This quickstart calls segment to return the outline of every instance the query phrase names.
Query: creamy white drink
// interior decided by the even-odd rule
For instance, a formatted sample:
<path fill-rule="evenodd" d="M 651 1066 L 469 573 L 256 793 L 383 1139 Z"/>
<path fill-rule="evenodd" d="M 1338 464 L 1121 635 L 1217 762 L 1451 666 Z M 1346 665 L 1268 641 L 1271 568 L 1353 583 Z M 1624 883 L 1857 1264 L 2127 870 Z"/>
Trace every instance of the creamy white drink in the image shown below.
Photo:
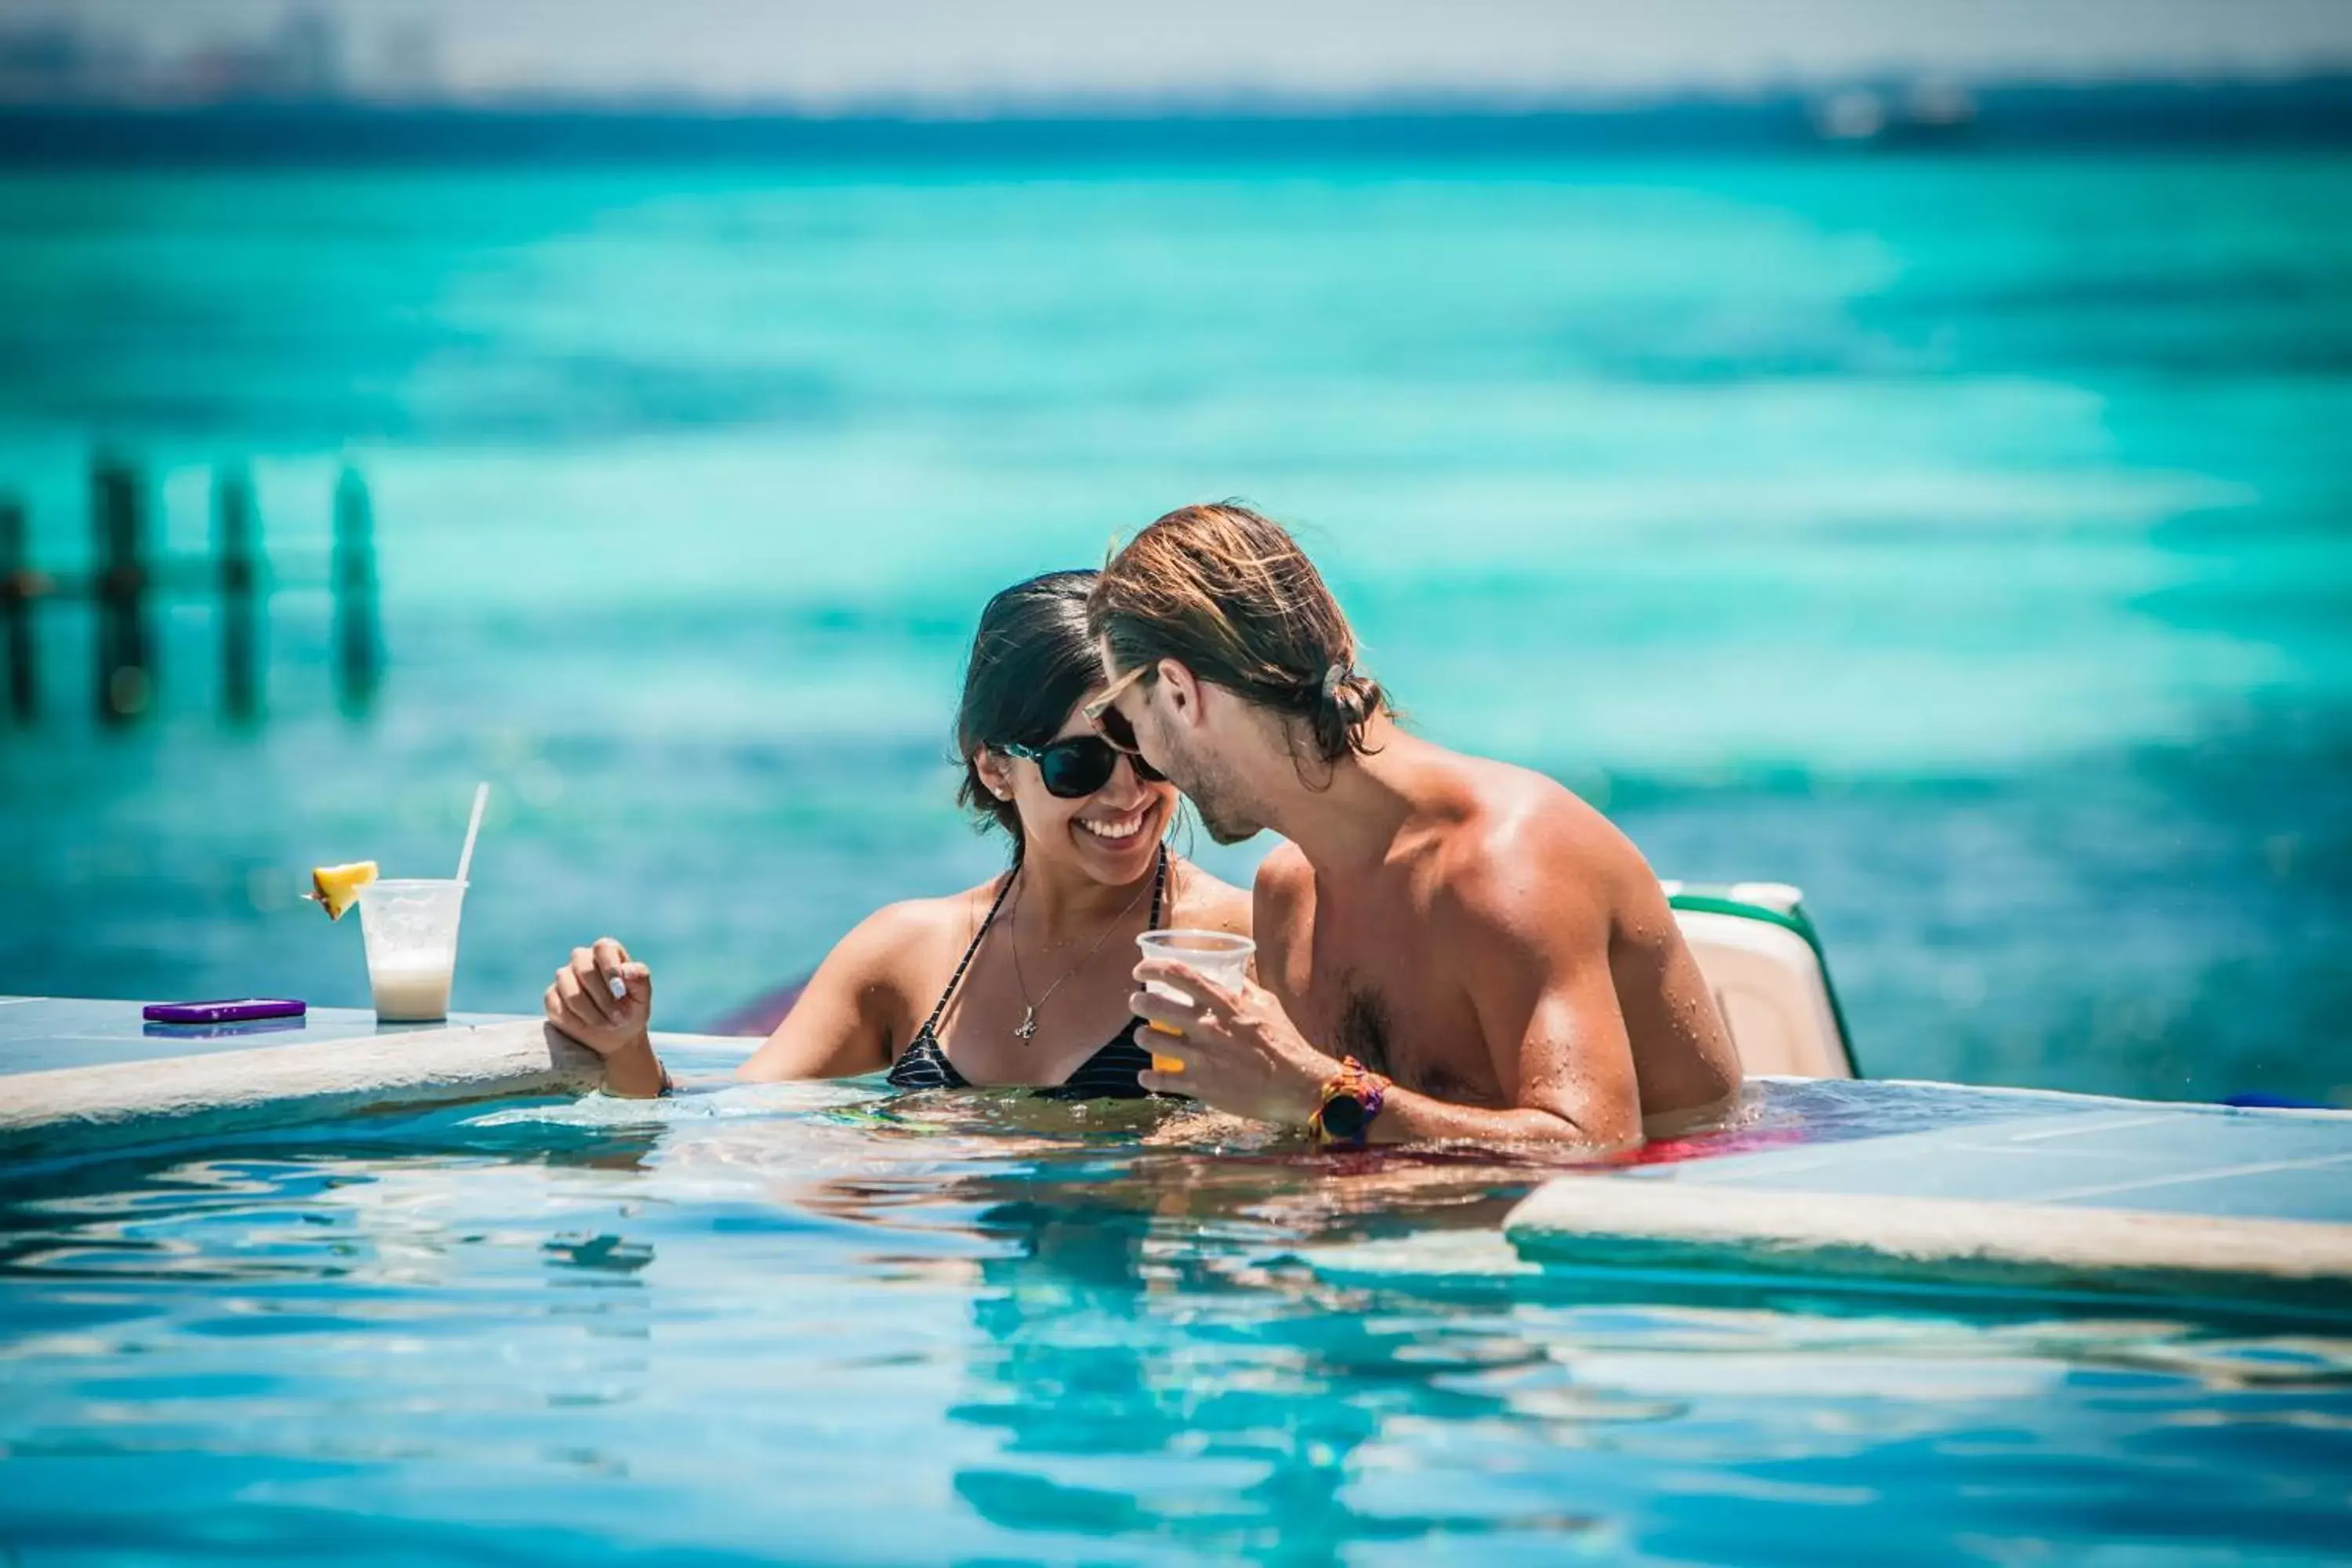
<path fill-rule="evenodd" d="M 386 1022 L 437 1021 L 446 1017 L 454 965 L 454 952 L 446 959 L 404 962 L 371 967 L 370 976 L 374 1009 L 380 1020 Z"/>
<path fill-rule="evenodd" d="M 453 879 L 377 879 L 362 887 L 358 894 L 373 997 L 381 1023 L 436 1022 L 447 1016 L 465 883 Z"/>

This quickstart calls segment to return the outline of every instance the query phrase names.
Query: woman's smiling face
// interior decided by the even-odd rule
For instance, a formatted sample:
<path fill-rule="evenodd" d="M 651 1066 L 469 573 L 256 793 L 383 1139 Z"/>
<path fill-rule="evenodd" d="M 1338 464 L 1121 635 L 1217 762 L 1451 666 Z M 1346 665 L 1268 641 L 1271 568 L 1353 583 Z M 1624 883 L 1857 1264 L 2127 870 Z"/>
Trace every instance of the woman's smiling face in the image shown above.
<path fill-rule="evenodd" d="M 1026 855 L 1045 854 L 1071 862 L 1102 883 L 1122 886 L 1147 874 L 1175 808 L 1177 794 L 1172 784 L 1139 779 L 1130 760 L 1121 754 L 1103 785 L 1086 796 L 1066 800 L 1047 791 L 1036 762 L 984 751 L 973 759 L 990 787 L 1008 792 L 1020 815 Z M 1068 712 L 1053 740 L 1099 739 L 1082 713 L 1085 701 L 1097 694 L 1091 689 Z"/>

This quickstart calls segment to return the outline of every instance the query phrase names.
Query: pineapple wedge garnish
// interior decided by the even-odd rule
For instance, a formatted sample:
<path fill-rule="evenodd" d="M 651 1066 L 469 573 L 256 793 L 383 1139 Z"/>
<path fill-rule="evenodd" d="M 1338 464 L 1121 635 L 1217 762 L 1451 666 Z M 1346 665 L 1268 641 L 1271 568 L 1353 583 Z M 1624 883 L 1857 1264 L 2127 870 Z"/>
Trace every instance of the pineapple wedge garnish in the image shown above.
<path fill-rule="evenodd" d="M 372 860 L 313 868 L 313 891 L 303 896 L 320 904 L 333 919 L 338 920 L 356 900 L 360 889 L 379 877 L 378 864 Z"/>

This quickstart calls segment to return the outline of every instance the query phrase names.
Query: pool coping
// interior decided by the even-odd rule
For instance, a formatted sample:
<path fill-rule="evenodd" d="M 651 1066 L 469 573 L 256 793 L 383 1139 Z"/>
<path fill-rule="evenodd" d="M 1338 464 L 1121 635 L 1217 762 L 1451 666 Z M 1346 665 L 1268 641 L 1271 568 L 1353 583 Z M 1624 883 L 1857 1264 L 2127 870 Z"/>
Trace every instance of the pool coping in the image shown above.
<path fill-rule="evenodd" d="M 2069 1112 L 1554 1178 L 1528 1196 L 1504 1219 L 1503 1234 L 1522 1259 L 1542 1266 L 1670 1268 L 1823 1279 L 2178 1294 L 2292 1295 L 2352 1307 L 2352 1116 L 2339 1110 L 2275 1110 L 2088 1098 Z"/>
<path fill-rule="evenodd" d="M 2115 1284 L 2125 1275 L 2137 1290 L 2168 1275 L 2208 1288 L 2214 1278 L 2352 1287 L 2352 1226 L 1966 1200 L 1688 1187 L 1616 1177 L 1549 1183 L 1511 1212 L 1504 1231 L 1522 1257 L 1597 1266 L 1692 1264 L 1880 1278 L 1926 1278 L 1947 1283 Z"/>
<path fill-rule="evenodd" d="M 437 1026 L 381 1027 L 363 1011 L 318 1009 L 291 1037 L 190 1036 L 182 1041 L 141 1031 L 138 1003 L 0 997 L 6 1007 L 46 1001 L 81 1028 L 90 1061 L 12 1072 L 0 1053 L 0 1158 L 39 1157 L 287 1124 L 376 1110 L 520 1095 L 578 1094 L 599 1087 L 604 1074 L 599 1058 L 538 1019 L 478 1015 Z M 753 1044 L 663 1033 L 660 1044 L 702 1047 Z M 158 1054 L 177 1044 L 182 1054 Z"/>
<path fill-rule="evenodd" d="M 1864 1279 L 2187 1293 L 2313 1293 L 2352 1302 L 2352 1203 L 2302 1192 L 2302 1216 L 2277 1193 L 2206 1213 L 2224 1178 L 2265 1171 L 2352 1172 L 2352 1112 L 2233 1110 L 2016 1089 L 2018 1099 L 2069 1103 L 1982 1124 L 1560 1176 L 1537 1189 L 1507 1215 L 1498 1236 L 1530 1267 L 1658 1268 Z M 539 1018 L 469 1015 L 439 1026 L 380 1026 L 364 1011 L 318 1009 L 290 1034 L 173 1035 L 141 1024 L 138 1003 L 0 997 L 32 1061 L 80 1058 L 80 1064 L 14 1071 L 0 1048 L 0 1158 L 53 1157 L 453 1101 L 588 1092 L 602 1084 L 601 1060 Z M 2026 1147 L 2052 1150 L 2073 1138 L 2075 1154 L 2134 1179 L 2069 1192 L 2016 1180 L 2030 1160 L 1991 1158 Z M 2185 1149 L 2201 1139 L 2210 1145 L 2272 1140 L 2296 1146 L 2268 1165 L 2198 1161 Z M 757 1040 L 662 1033 L 663 1047 L 744 1055 Z M 2139 1148 L 2100 1149 L 2076 1135 L 2147 1125 Z M 2175 1188 L 2151 1204 L 2146 1189 Z M 46 1015 L 18 1010 L 46 999 Z"/>

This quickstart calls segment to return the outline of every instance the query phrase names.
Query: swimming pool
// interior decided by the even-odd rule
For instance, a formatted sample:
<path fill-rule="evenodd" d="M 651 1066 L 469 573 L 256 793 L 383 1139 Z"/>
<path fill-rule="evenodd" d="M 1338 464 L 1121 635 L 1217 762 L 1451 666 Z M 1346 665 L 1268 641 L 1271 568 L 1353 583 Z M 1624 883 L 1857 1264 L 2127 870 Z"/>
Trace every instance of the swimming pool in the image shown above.
<path fill-rule="evenodd" d="M 1372 1263 L 1385 1239 L 1457 1233 L 1473 1247 L 1549 1169 L 1464 1154 L 1327 1156 L 1142 1108 L 1056 1107 L 989 1096 L 886 1098 L 868 1085 L 737 1087 L 718 1053 L 675 1057 L 690 1094 L 648 1106 L 595 1097 L 463 1106 L 10 1170 L 0 1184 L 0 1542 L 20 1561 L 619 1562 L 1425 1561 L 1440 1547 L 1466 1561 L 1909 1562 L 2328 1560 L 2352 1534 L 2352 1314 L 2204 1315 L 2040 1298 L 1969 1301 L 1635 1273 L 1440 1270 Z M 1956 1089 L 1767 1084 L 1731 1136 L 1748 1143 L 2030 1115 L 2034 1100 Z"/>

